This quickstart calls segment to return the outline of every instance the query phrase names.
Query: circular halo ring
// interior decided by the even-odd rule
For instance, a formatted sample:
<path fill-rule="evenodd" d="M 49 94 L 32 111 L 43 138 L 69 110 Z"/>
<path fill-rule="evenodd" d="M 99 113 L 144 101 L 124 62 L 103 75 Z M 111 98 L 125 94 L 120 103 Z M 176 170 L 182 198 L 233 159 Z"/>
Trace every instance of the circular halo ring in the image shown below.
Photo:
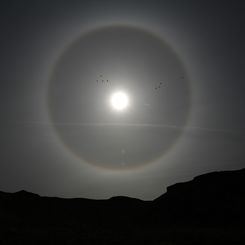
<path fill-rule="evenodd" d="M 172 47 L 171 45 L 164 40 L 162 36 L 157 33 L 148 30 L 142 27 L 137 26 L 129 24 L 113 24 L 109 25 L 94 27 L 87 30 L 72 42 L 63 49 L 51 68 L 50 72 L 50 76 L 48 79 L 48 84 L 46 98 L 48 115 L 48 119 L 55 135 L 58 141 L 64 148 L 68 152 L 74 157 L 83 163 L 85 163 L 94 167 L 101 170 L 120 171 L 130 171 L 143 168 L 150 165 L 150 164 L 154 164 L 158 162 L 164 158 L 166 154 L 170 152 L 178 142 L 178 140 L 182 135 L 184 130 L 187 125 L 189 119 L 191 108 L 191 100 L 192 96 L 189 75 L 185 66 L 181 58 Z M 175 54 L 181 64 L 184 69 L 186 80 L 188 85 L 189 97 L 189 104 L 188 111 L 185 118 L 185 125 L 178 126 L 174 125 L 158 125 L 165 127 L 180 130 L 180 133 L 174 143 L 172 143 L 168 150 L 157 156 L 149 162 L 145 162 L 139 165 L 135 166 L 128 166 L 124 168 L 119 168 L 115 167 L 115 168 L 100 166 L 96 163 L 91 162 L 84 159 L 65 142 L 61 136 L 58 130 L 55 126 L 56 124 L 53 120 L 52 113 L 50 107 L 50 98 L 49 94 L 51 81 L 54 71 L 58 65 L 63 55 L 79 40 L 85 36 L 91 33 L 96 31 L 100 31 L 107 28 L 111 28 L 115 28 L 119 27 L 135 29 L 135 30 L 143 32 L 161 41 L 165 45 L 167 45 L 171 52 Z"/>

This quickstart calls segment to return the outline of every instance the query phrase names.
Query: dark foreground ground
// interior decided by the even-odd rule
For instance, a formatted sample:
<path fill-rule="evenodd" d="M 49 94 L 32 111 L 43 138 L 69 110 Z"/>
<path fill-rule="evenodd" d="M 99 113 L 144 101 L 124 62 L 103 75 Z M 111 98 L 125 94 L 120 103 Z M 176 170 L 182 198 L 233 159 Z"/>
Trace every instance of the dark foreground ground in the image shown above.
<path fill-rule="evenodd" d="M 168 188 L 166 193 L 155 200 L 148 202 L 125 197 L 115 197 L 108 200 L 66 199 L 47 197 L 43 197 L 23 191 L 15 193 L 8 193 L 0 192 L 0 244 L 86 244 L 135 244 L 166 245 L 197 245 L 201 244 L 226 245 L 245 245 L 245 169 L 234 171 L 216 172 L 199 176 L 188 182 L 176 184 Z"/>

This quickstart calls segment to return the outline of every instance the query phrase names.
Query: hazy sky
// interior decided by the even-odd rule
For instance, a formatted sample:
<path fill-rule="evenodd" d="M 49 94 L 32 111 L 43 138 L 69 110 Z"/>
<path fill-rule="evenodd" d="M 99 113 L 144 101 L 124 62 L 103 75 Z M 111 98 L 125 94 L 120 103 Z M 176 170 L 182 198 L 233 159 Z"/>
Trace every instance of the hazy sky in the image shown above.
<path fill-rule="evenodd" d="M 216 170 L 236 169 L 245 167 L 245 117 L 244 113 L 245 97 L 244 62 L 245 24 L 245 4 L 240 1 L 230 4 L 219 1 L 151 1 L 15 1 L 0 4 L 1 27 L 0 50 L 1 75 L 0 104 L 1 115 L 0 128 L 0 191 L 15 191 L 23 189 L 44 195 L 68 197 L 105 198 L 117 195 L 126 195 L 143 199 L 153 199 L 164 193 L 167 186 L 182 181 L 188 180 L 199 174 Z M 130 101 L 128 108 L 120 112 L 113 110 L 110 104 L 110 95 L 119 90 L 127 93 Z"/>

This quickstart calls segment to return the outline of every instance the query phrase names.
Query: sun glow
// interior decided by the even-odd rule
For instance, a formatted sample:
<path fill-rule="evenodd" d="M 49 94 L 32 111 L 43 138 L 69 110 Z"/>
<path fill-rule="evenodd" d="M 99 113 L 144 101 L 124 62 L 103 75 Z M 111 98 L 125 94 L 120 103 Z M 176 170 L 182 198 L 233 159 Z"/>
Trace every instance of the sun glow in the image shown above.
<path fill-rule="evenodd" d="M 116 92 L 111 95 L 110 101 L 112 108 L 118 111 L 122 111 L 126 109 L 128 107 L 129 103 L 129 98 L 128 96 L 125 92 L 119 91 Z"/>

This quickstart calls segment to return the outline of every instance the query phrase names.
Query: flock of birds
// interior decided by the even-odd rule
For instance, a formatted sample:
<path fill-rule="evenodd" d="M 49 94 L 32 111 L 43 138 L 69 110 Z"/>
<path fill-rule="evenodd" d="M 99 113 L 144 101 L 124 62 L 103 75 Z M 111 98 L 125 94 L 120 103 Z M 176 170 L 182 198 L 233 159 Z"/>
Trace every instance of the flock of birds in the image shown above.
<path fill-rule="evenodd" d="M 105 80 L 103 77 L 103 75 L 101 75 L 98 77 L 100 78 L 96 80 L 97 83 L 102 82 L 102 83 L 107 82 L 108 84 L 109 80 Z"/>
<path fill-rule="evenodd" d="M 161 89 L 162 86 L 165 87 L 167 86 L 167 83 L 160 82 L 155 86 L 155 90 L 157 90 Z M 184 79 L 184 76 L 180 76 L 182 77 L 179 77 L 179 79 Z"/>
<path fill-rule="evenodd" d="M 162 86 L 166 87 L 166 84 L 163 84 L 163 82 L 160 82 L 155 88 L 155 90 L 157 90 L 161 88 Z"/>
<path fill-rule="evenodd" d="M 103 75 L 99 75 L 99 77 L 96 81 L 97 83 L 101 82 L 102 83 L 109 83 L 109 80 L 104 78 Z M 167 83 L 161 82 L 160 82 L 155 86 L 155 90 L 158 90 L 162 88 L 160 87 L 166 87 L 167 85 Z M 180 79 L 184 79 L 184 76 L 181 76 Z"/>

